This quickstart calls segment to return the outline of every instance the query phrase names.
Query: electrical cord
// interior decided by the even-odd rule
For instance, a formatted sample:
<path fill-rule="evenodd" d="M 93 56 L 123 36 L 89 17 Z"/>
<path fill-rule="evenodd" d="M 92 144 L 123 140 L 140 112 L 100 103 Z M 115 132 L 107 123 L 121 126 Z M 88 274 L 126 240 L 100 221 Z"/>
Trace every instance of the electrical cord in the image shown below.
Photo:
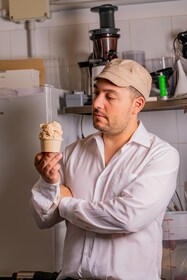
<path fill-rule="evenodd" d="M 81 119 L 81 135 L 82 139 L 86 137 L 85 136 L 83 130 L 83 124 L 84 116 L 82 114 Z"/>
<path fill-rule="evenodd" d="M 179 43 L 179 44 L 183 45 L 183 49 L 187 44 L 187 31 L 182 31 L 184 32 L 180 32 L 175 38 L 173 42 L 173 45 L 174 53 L 177 54 L 176 43 L 177 39 Z M 184 53 L 183 54 L 184 56 Z"/>

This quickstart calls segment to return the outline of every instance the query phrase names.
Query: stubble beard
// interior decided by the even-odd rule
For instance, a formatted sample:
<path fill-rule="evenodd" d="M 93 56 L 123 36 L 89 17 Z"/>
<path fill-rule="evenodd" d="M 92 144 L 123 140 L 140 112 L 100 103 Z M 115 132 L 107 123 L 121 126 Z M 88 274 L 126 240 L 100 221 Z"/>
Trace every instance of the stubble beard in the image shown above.
<path fill-rule="evenodd" d="M 130 118 L 127 118 L 122 122 L 115 121 L 111 122 L 109 121 L 111 120 L 107 119 L 108 123 L 105 125 L 97 125 L 97 123 L 98 122 L 94 121 L 94 117 L 93 119 L 93 124 L 94 128 L 100 131 L 104 134 L 114 136 L 114 135 L 118 135 L 125 132 L 126 131 L 129 124 Z"/>

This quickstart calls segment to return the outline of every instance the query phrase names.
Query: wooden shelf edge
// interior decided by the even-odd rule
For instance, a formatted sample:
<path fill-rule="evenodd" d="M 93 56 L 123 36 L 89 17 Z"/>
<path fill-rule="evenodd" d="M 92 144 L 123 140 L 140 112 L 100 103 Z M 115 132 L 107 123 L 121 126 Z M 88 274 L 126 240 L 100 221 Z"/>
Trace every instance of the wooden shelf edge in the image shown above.
<path fill-rule="evenodd" d="M 177 110 L 182 109 L 187 110 L 187 98 L 183 98 L 185 99 L 172 99 L 166 100 L 150 101 L 146 102 L 145 106 L 142 111 L 142 112 L 151 111 L 171 110 Z M 77 114 L 82 115 L 87 114 L 91 114 L 92 110 L 92 106 L 90 105 L 86 105 L 88 106 L 70 107 L 64 107 L 63 110 L 59 111 L 60 114 Z"/>
<path fill-rule="evenodd" d="M 172 110 L 187 109 L 187 98 L 183 98 L 185 99 L 178 99 L 160 100 L 156 101 L 146 102 L 145 107 L 144 106 L 143 111 L 153 111 L 168 110 Z"/>

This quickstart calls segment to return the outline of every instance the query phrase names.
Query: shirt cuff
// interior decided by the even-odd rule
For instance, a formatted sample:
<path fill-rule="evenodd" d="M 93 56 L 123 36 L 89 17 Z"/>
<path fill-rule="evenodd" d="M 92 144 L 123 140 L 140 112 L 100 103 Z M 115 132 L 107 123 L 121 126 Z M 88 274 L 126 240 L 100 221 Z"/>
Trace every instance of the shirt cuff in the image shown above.
<path fill-rule="evenodd" d="M 39 183 L 41 187 L 40 190 L 42 195 L 51 200 L 52 200 L 56 197 L 58 196 L 59 198 L 60 192 L 60 181 L 54 184 L 51 184 L 47 182 L 41 177 L 40 178 Z"/>
<path fill-rule="evenodd" d="M 60 197 L 60 183 L 58 182 L 54 184 L 50 184 L 45 181 L 41 176 L 37 184 L 36 183 L 34 187 L 32 190 L 33 200 L 35 207 L 40 209 L 44 211 L 43 212 L 47 213 L 52 207 L 53 205 L 56 206 L 58 205 Z"/>

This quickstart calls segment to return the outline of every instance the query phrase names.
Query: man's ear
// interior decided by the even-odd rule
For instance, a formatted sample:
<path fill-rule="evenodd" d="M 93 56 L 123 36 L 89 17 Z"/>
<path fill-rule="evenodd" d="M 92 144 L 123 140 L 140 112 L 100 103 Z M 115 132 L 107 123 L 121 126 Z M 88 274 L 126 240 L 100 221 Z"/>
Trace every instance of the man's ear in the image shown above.
<path fill-rule="evenodd" d="M 138 114 L 143 108 L 145 104 L 145 98 L 142 96 L 140 96 L 136 98 L 133 100 L 133 108 L 132 113 L 134 114 Z"/>

